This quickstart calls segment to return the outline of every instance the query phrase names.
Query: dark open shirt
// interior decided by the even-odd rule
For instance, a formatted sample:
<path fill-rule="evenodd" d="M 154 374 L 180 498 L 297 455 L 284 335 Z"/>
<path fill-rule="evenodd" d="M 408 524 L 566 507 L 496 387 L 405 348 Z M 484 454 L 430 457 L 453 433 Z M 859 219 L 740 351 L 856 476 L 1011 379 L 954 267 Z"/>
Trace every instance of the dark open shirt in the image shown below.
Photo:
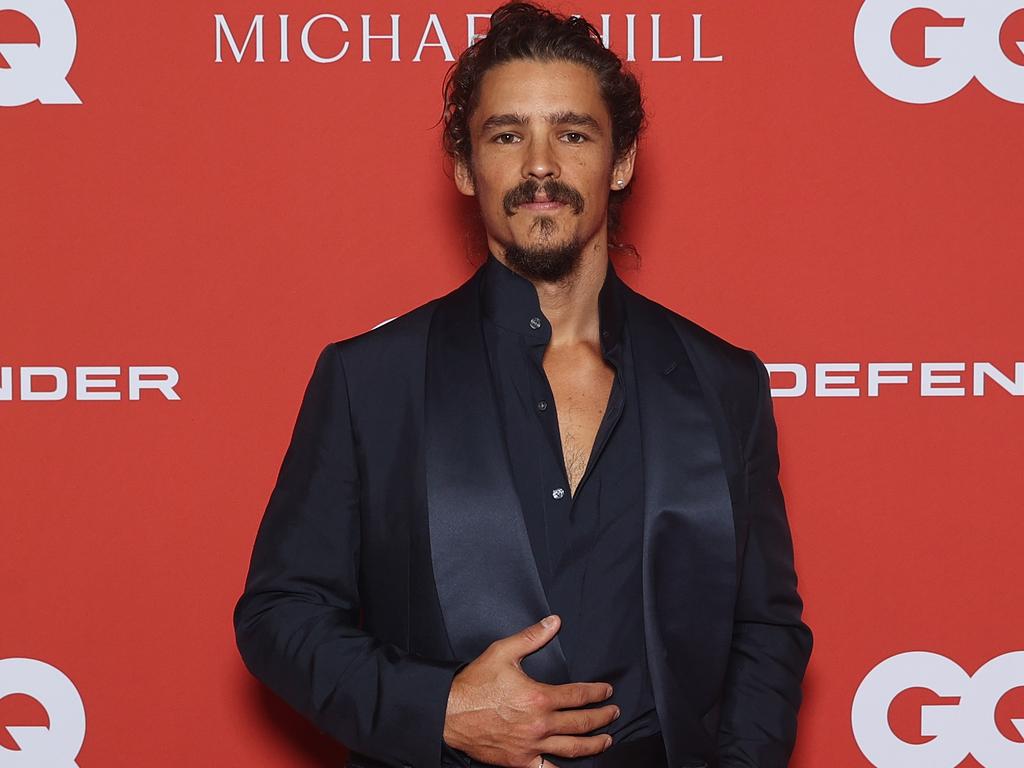
<path fill-rule="evenodd" d="M 571 494 L 562 451 L 555 401 L 541 361 L 552 334 L 533 284 L 489 254 L 482 286 L 483 330 L 512 470 L 531 544 L 551 610 L 563 619 L 559 635 L 573 682 L 609 682 L 615 690 L 608 702 L 620 706 L 621 716 L 604 729 L 619 743 L 660 732 L 644 651 L 641 554 L 643 517 L 643 490 L 639 424 L 631 349 L 619 278 L 610 262 L 599 298 L 602 356 L 616 371 L 609 399 L 586 468 L 575 494 Z M 591 766 L 593 758 L 556 759 L 560 766 Z"/>

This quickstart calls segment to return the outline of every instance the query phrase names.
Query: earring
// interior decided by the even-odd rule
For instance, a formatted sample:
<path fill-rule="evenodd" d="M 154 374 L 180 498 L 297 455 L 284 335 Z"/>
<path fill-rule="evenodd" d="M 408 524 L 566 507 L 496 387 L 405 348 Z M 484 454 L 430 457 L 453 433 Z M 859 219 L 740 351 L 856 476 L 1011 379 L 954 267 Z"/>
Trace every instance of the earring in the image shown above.
<path fill-rule="evenodd" d="M 622 186 L 623 186 L 625 182 L 621 179 L 617 180 L 617 185 L 621 187 Z"/>

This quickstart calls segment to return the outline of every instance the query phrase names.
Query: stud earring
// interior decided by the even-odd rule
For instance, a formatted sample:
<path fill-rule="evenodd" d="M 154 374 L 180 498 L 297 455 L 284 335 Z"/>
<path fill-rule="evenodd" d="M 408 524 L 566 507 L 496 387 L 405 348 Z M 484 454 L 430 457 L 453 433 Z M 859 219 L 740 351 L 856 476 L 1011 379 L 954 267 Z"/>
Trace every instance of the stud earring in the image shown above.
<path fill-rule="evenodd" d="M 621 187 L 622 186 L 623 186 L 625 182 L 621 179 L 617 180 L 617 185 Z"/>

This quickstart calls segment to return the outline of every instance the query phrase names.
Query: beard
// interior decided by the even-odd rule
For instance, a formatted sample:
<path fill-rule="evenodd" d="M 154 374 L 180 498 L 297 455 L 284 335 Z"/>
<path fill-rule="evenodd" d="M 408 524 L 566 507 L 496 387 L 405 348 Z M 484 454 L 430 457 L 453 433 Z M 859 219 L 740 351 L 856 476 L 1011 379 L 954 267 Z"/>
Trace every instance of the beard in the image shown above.
<path fill-rule="evenodd" d="M 562 280 L 574 272 L 581 261 L 583 244 L 577 234 L 559 244 L 547 242 L 558 227 L 555 218 L 544 215 L 536 215 L 530 227 L 531 231 L 536 229 L 544 240 L 542 244 L 524 247 L 512 244 L 505 247 L 506 263 L 523 276 L 536 281 L 554 282 Z M 523 215 L 517 212 L 518 205 L 532 201 L 542 185 L 548 199 L 567 204 L 575 217 L 581 214 L 584 208 L 584 199 L 576 189 L 557 179 L 548 180 L 543 185 L 534 178 L 530 178 L 506 193 L 503 199 L 503 207 L 507 216 Z"/>
<path fill-rule="evenodd" d="M 583 249 L 583 244 L 579 237 L 575 235 L 561 244 L 546 244 L 523 247 L 513 244 L 505 245 L 505 259 L 508 265 L 523 276 L 532 280 L 548 282 L 556 282 L 564 279 L 575 272 L 581 260 Z M 541 217 L 536 224 L 545 232 L 545 225 L 550 229 L 554 229 L 554 222 L 546 217 Z"/>

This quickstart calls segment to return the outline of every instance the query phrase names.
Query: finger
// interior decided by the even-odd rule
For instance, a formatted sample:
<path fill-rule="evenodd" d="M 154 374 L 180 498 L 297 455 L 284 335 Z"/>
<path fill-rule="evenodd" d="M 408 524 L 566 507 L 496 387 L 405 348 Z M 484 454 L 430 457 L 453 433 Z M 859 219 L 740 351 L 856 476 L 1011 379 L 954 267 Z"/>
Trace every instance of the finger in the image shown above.
<path fill-rule="evenodd" d="M 500 652 L 517 661 L 543 647 L 555 636 L 560 626 L 560 619 L 556 614 L 545 618 L 539 622 L 529 626 L 512 635 L 498 640 L 494 644 Z"/>
<path fill-rule="evenodd" d="M 548 717 L 549 731 L 552 735 L 567 734 L 583 734 L 605 726 L 614 721 L 619 716 L 619 708 L 614 705 L 607 705 L 599 708 L 564 710 L 551 713 Z"/>
<path fill-rule="evenodd" d="M 552 703 L 552 709 L 565 709 L 582 707 L 588 704 L 603 702 L 612 695 L 613 690 L 611 684 L 600 682 L 592 683 L 570 683 L 558 685 L 544 685 L 545 692 Z"/>
<path fill-rule="evenodd" d="M 539 747 L 545 753 L 568 758 L 574 758 L 599 754 L 612 745 L 612 737 L 607 734 L 600 734 L 595 736 L 587 737 L 570 736 L 562 735 L 551 736 L 541 741 Z"/>

